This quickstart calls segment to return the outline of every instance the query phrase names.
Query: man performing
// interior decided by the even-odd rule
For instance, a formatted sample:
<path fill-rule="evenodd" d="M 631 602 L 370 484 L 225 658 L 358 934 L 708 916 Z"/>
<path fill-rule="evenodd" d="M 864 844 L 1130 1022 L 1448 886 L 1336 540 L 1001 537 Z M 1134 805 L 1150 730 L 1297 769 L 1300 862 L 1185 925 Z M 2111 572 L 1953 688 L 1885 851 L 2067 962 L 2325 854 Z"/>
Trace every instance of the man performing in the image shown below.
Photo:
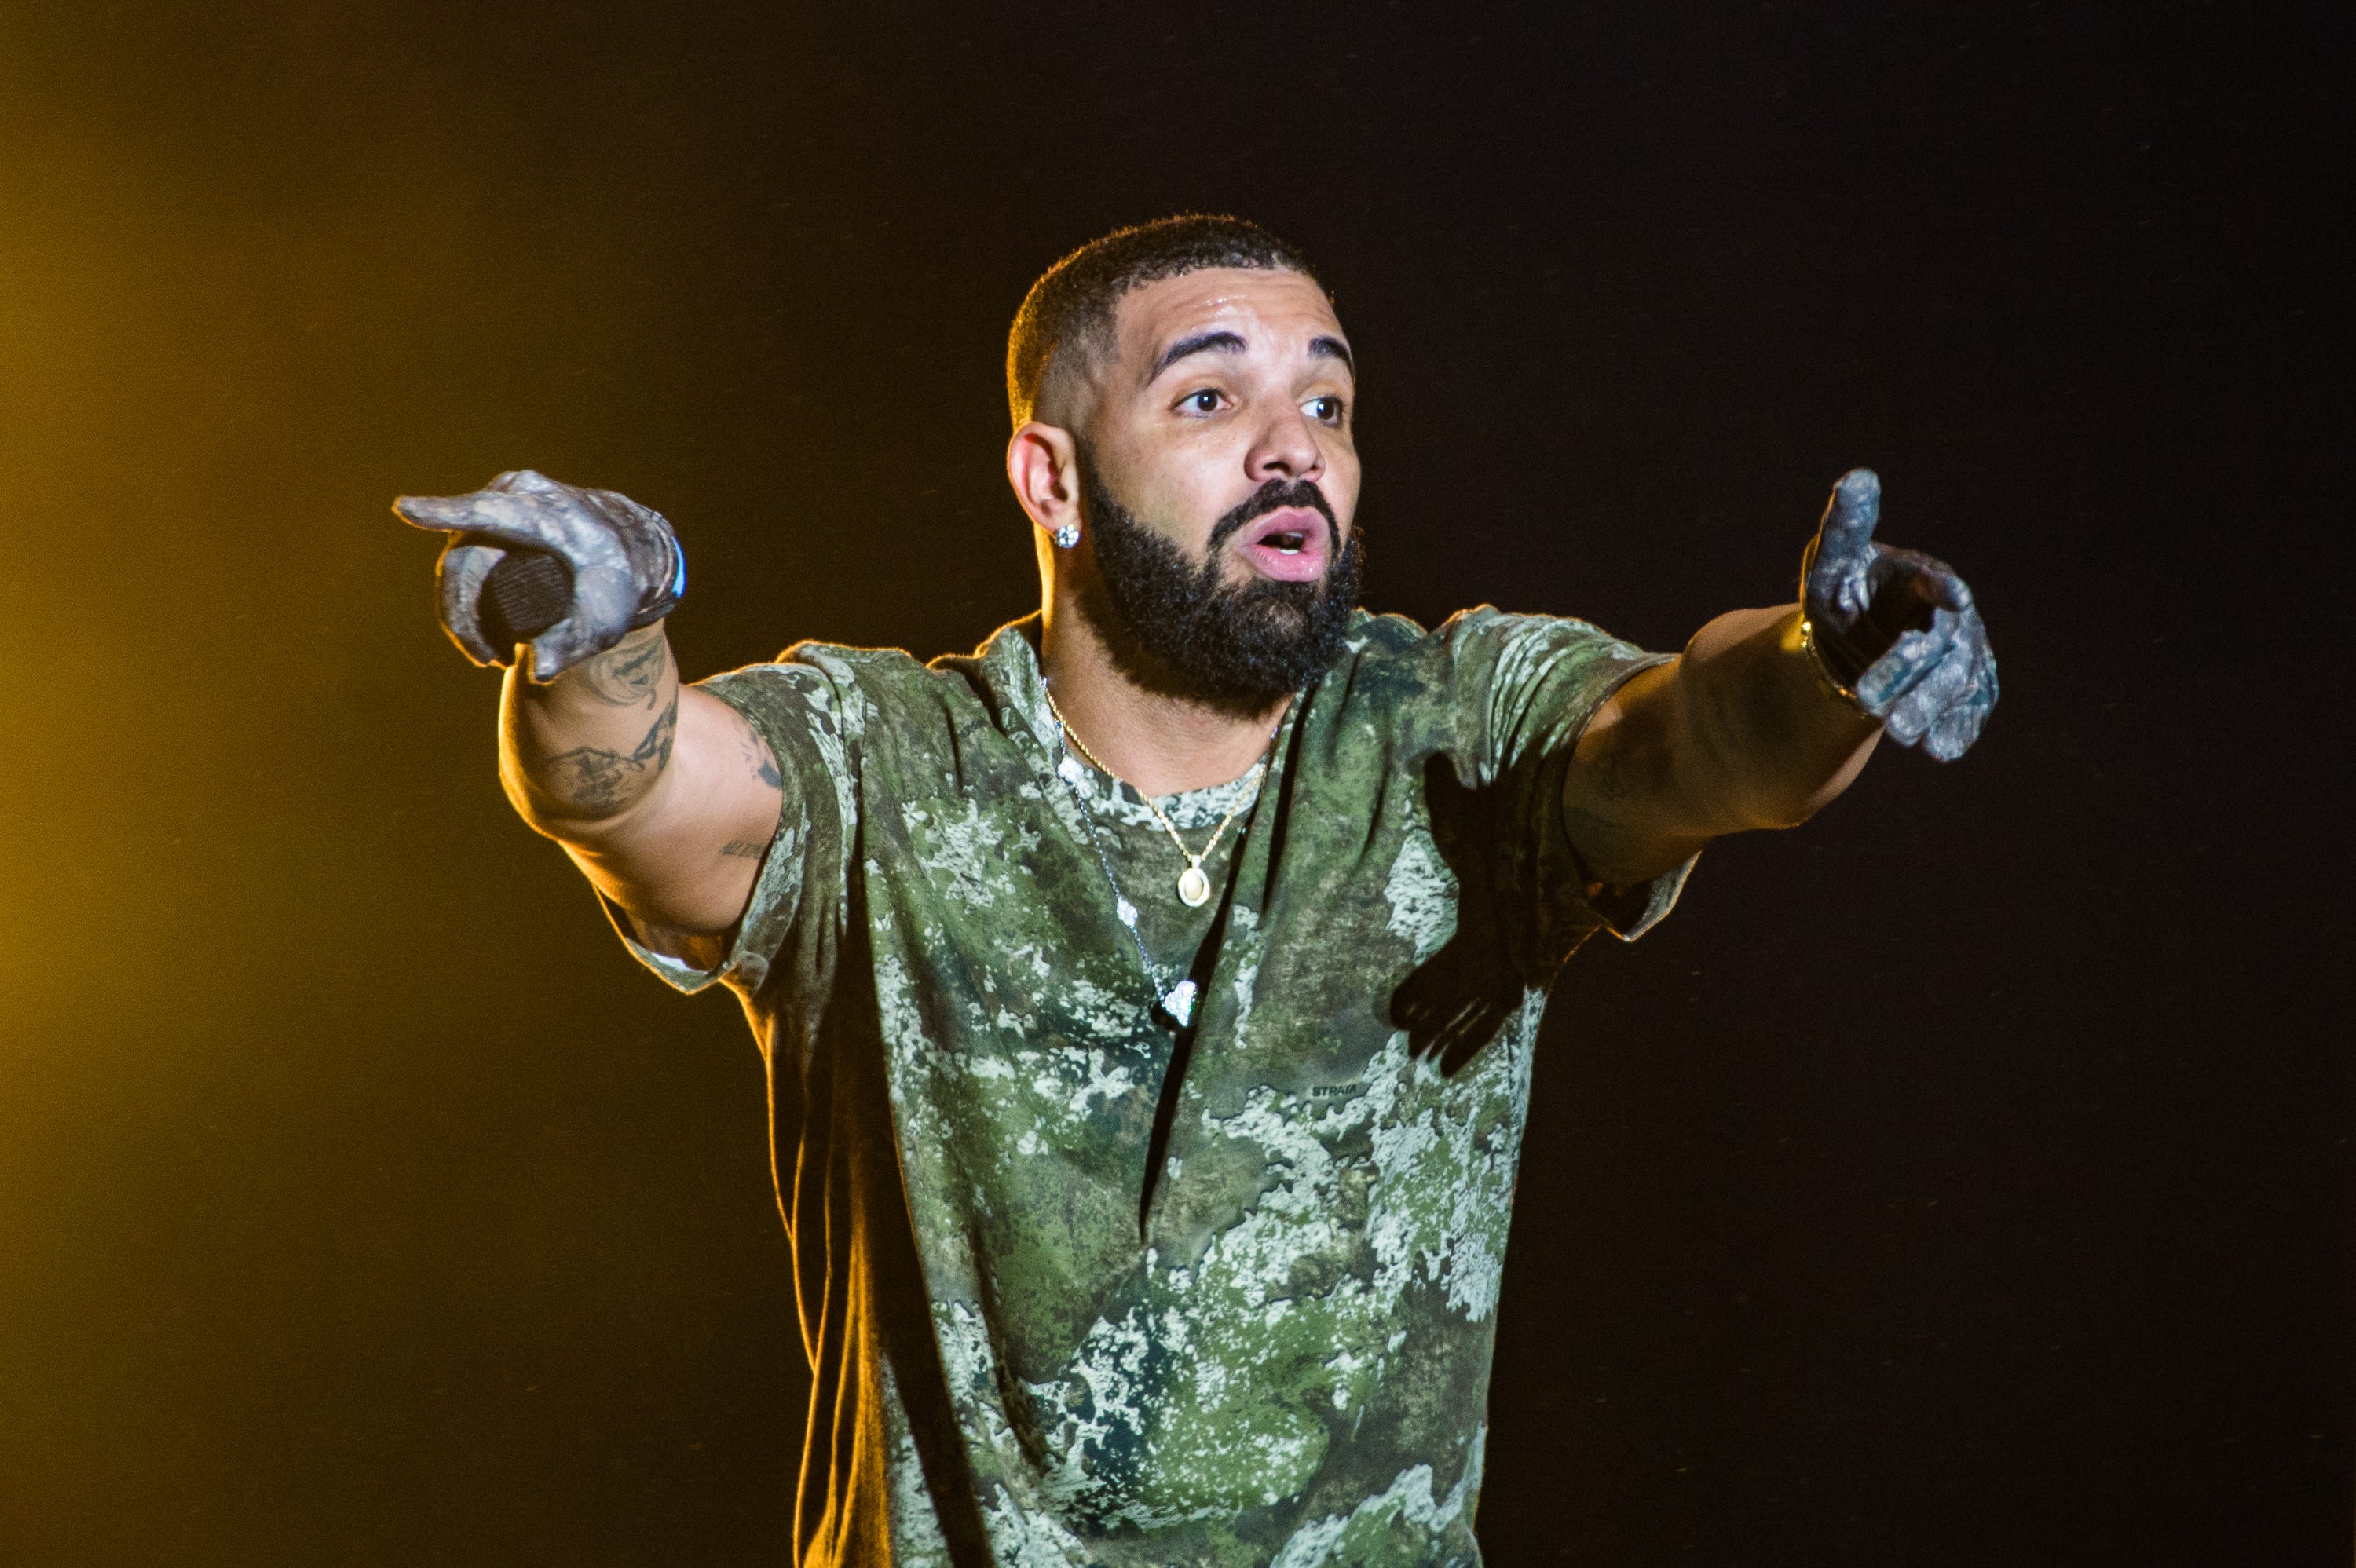
<path fill-rule="evenodd" d="M 1722 614 L 1676 656 L 1644 654 L 1579 621 L 1474 609 L 1434 630 L 1360 611 L 1355 357 L 1327 296 L 1299 253 L 1248 222 L 1189 216 L 1120 231 L 1066 257 L 1031 288 L 1009 340 L 1007 478 L 1033 526 L 1043 603 L 963 658 L 801 644 L 774 662 L 681 687 L 662 627 L 684 584 L 683 555 L 664 518 L 622 496 L 513 472 L 472 496 L 398 501 L 407 521 L 454 535 L 439 564 L 444 623 L 478 663 L 506 663 L 500 773 L 516 809 L 583 868 L 637 957 L 683 991 L 723 982 L 740 997 L 768 1061 L 776 1174 L 815 1381 L 796 1526 L 801 1564 L 1477 1564 L 1473 1530 L 1500 1275 L 1539 1017 L 1557 969 L 1598 928 L 1632 940 L 1665 915 L 1708 838 L 1802 822 L 1847 785 L 1882 735 L 1951 760 L 1971 745 L 1997 697 L 1996 668 L 1968 590 L 1943 563 L 1872 542 L 1879 486 L 1863 469 L 1844 475 L 1803 559 L 1801 603 Z M 553 611 L 519 609 L 528 564 Z"/>

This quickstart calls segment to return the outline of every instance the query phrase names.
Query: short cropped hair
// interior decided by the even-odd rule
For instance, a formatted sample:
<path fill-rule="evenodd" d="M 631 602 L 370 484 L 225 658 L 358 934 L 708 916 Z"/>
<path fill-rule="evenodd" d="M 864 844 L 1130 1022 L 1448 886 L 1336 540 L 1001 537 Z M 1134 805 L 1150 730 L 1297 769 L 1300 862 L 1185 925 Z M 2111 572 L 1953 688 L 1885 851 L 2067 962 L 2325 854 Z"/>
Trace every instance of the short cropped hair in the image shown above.
<path fill-rule="evenodd" d="M 1010 411 L 1017 427 L 1033 418 L 1050 375 L 1063 375 L 1111 343 L 1116 307 L 1123 295 L 1143 284 L 1213 267 L 1297 272 L 1315 283 L 1315 275 L 1301 251 L 1249 221 L 1225 215 L 1183 214 L 1113 231 L 1063 257 L 1033 284 L 1015 316 L 1009 336 L 1006 373 Z"/>

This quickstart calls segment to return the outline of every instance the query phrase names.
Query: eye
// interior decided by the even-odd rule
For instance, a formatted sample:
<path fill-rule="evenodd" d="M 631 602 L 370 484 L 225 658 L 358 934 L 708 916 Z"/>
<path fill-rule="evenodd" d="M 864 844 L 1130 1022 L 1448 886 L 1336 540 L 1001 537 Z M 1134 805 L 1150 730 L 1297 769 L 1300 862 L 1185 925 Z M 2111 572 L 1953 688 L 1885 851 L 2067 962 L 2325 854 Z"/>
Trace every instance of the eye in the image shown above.
<path fill-rule="evenodd" d="M 1209 415 L 1218 412 L 1223 400 L 1222 394 L 1215 389 L 1206 388 L 1189 394 L 1181 399 L 1178 406 L 1180 411 L 1198 415 Z"/>
<path fill-rule="evenodd" d="M 1338 396 L 1326 395 L 1311 400 L 1305 407 L 1312 417 L 1328 424 L 1338 425 L 1343 418 L 1345 406 L 1344 400 Z"/>

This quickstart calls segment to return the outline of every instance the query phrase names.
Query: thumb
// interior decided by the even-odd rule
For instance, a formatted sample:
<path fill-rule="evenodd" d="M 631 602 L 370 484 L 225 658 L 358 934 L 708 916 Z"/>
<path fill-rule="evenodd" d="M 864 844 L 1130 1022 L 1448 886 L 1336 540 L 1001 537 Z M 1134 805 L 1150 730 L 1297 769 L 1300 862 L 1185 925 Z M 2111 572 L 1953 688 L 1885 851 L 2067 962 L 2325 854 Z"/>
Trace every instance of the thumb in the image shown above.
<path fill-rule="evenodd" d="M 1878 475 L 1869 468 L 1855 468 L 1842 475 L 1834 487 L 1819 528 L 1818 559 L 1848 561 L 1863 556 L 1869 551 L 1879 516 L 1880 490 Z"/>

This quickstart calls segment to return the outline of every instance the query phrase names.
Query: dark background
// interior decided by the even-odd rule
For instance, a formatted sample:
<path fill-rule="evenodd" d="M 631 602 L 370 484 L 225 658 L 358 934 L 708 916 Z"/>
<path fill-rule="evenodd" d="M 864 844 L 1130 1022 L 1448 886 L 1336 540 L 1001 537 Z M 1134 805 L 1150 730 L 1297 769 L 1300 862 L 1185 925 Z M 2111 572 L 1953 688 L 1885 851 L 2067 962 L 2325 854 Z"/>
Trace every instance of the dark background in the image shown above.
<path fill-rule="evenodd" d="M 1000 476 L 1002 332 L 1030 278 L 1113 225 L 1192 207 L 1251 214 L 1319 257 L 1362 360 L 1372 603 L 1430 621 L 1469 603 L 1574 613 L 1665 647 L 1721 609 L 1783 600 L 1828 482 L 1853 463 L 1885 475 L 1884 537 L 1954 560 L 1987 608 L 2006 695 L 1979 749 L 1954 767 L 1890 751 L 1816 824 L 1711 849 L 1676 918 L 1638 946 L 1590 948 L 1564 977 L 1543 1051 L 1505 1294 L 1482 1532 L 1494 1563 L 2346 1563 L 2352 1510 L 2346 776 L 2344 273 L 2323 240 L 2345 203 L 2344 6 L 764 5 L 14 5 L 0 13 L 0 532 L 10 614 L 0 798 L 0 1560 L 29 1565 L 781 1563 L 805 1387 L 767 1169 L 758 1061 L 728 1000 L 679 1001 L 629 965 L 562 858 L 511 819 L 492 778 L 493 680 L 446 645 L 430 612 L 431 544 L 390 519 L 394 493 L 464 490 L 519 464 L 632 493 L 678 522 L 696 571 L 674 637 L 692 674 L 765 657 L 797 636 L 962 649 L 1035 598 L 1027 533 Z"/>

